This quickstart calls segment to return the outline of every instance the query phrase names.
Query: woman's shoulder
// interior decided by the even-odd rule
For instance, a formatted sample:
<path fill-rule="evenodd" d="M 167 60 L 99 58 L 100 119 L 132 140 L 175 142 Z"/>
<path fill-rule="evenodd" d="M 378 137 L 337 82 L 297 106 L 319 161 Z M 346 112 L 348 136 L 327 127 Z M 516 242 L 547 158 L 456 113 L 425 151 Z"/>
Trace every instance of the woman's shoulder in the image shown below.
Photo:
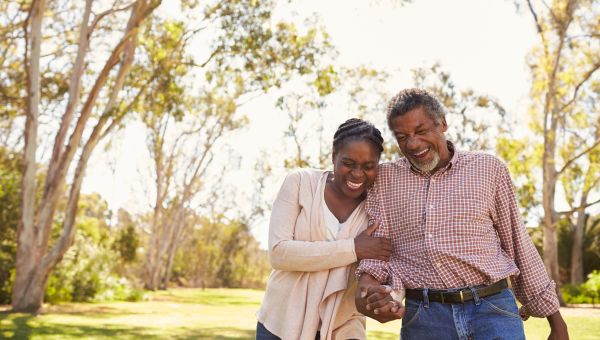
<path fill-rule="evenodd" d="M 310 180 L 312 181 L 317 180 L 327 172 L 327 170 L 318 169 L 310 168 L 301 168 L 293 170 L 289 173 L 287 177 L 290 179 L 305 180 Z"/>

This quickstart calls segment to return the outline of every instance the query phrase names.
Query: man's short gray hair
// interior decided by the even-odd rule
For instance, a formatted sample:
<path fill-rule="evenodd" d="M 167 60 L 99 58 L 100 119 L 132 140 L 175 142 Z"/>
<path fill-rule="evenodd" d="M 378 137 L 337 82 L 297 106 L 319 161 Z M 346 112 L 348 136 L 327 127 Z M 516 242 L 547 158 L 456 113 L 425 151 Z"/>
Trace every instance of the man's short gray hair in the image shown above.
<path fill-rule="evenodd" d="M 405 114 L 408 112 L 421 107 L 425 109 L 426 113 L 432 118 L 436 125 L 440 124 L 445 115 L 445 109 L 434 95 L 425 89 L 415 88 L 409 88 L 401 91 L 390 100 L 387 110 L 387 120 L 390 131 L 392 128 L 392 120 L 397 117 Z"/>

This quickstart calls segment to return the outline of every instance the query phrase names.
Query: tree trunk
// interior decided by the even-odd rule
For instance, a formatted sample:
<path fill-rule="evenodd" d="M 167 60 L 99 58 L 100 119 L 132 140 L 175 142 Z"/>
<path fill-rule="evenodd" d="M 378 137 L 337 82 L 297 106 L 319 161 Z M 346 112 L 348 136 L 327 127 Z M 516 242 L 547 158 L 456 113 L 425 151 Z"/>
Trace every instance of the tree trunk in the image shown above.
<path fill-rule="evenodd" d="M 35 220 L 36 165 L 37 136 L 40 98 L 40 66 L 41 44 L 42 35 L 41 30 L 45 5 L 45 0 L 32 1 L 30 12 L 29 27 L 27 34 L 29 55 L 26 55 L 28 101 L 25 131 L 25 144 L 23 160 L 23 174 L 21 186 L 21 214 L 17 234 L 16 272 L 12 296 L 12 307 L 14 311 L 31 312 L 36 311 L 39 307 L 43 298 L 43 292 L 29 292 L 30 286 L 39 280 L 36 272 L 45 248 L 39 241 L 40 231 L 37 227 Z"/>
<path fill-rule="evenodd" d="M 181 237 L 185 228 L 185 218 L 182 218 L 179 223 L 177 223 L 176 229 L 174 233 L 174 237 L 169 246 L 167 256 L 167 261 L 163 275 L 161 279 L 161 289 L 167 289 L 168 284 L 170 280 L 170 277 L 172 270 L 174 259 Z"/>
<path fill-rule="evenodd" d="M 561 307 L 565 305 L 560 288 L 561 284 L 558 257 L 558 239 L 557 232 L 558 218 L 554 203 L 555 198 L 556 184 L 558 177 L 555 165 L 556 160 L 555 156 L 556 148 L 557 114 L 546 111 L 544 125 L 544 150 L 542 162 L 543 166 L 543 175 L 542 202 L 544 213 L 543 224 L 544 228 L 543 243 L 543 258 L 546 269 L 551 278 L 555 281 L 557 294 Z M 554 95 L 554 82 L 551 82 L 546 100 L 549 102 Z"/>
<path fill-rule="evenodd" d="M 571 253 L 571 272 L 570 281 L 572 285 L 578 285 L 584 282 L 583 263 L 583 242 L 586 218 L 585 213 L 585 207 L 587 203 L 587 195 L 584 193 L 581 198 L 580 202 L 580 206 L 577 212 L 577 218 L 573 232 L 573 241 Z"/>
<path fill-rule="evenodd" d="M 41 27 L 44 9 L 44 0 L 32 2 L 30 27 L 31 42 L 27 72 L 28 82 L 29 100 L 25 133 L 26 137 L 22 188 L 21 217 L 19 228 L 15 279 L 12 300 L 13 312 L 37 312 L 42 305 L 46 284 L 51 271 L 61 259 L 72 243 L 79 194 L 88 160 L 99 140 L 111 130 L 122 117 L 115 118 L 108 128 L 104 128 L 109 118 L 106 114 L 99 119 L 87 141 L 82 141 L 82 136 L 100 91 L 106 83 L 114 66 L 121 60 L 121 68 L 111 91 L 116 96 L 123 86 L 123 80 L 130 67 L 136 42 L 135 38 L 140 24 L 161 1 L 155 1 L 151 7 L 144 1 L 138 1 L 133 8 L 125 35 L 113 50 L 89 93 L 67 146 L 55 145 L 51 163 L 47 174 L 43 198 L 37 213 L 35 207 L 35 160 L 38 110 L 39 104 L 39 70 Z M 48 252 L 48 243 L 54 215 L 68 169 L 72 162 L 74 155 L 81 149 L 74 175 L 66 209 L 61 235 L 52 249 Z M 92 0 L 87 0 L 80 34 L 92 34 L 87 30 Z M 83 56 L 78 53 L 76 64 L 71 81 L 78 81 L 82 73 L 77 70 L 81 65 Z M 63 117 L 62 124 L 68 125 L 74 104 L 70 102 Z M 60 126 L 56 140 L 61 145 L 68 128 Z M 79 95 L 79 84 L 71 85 L 70 95 Z M 79 53 L 87 48 L 87 39 L 80 39 Z M 105 112 L 110 112 L 115 101 L 112 95 Z"/>

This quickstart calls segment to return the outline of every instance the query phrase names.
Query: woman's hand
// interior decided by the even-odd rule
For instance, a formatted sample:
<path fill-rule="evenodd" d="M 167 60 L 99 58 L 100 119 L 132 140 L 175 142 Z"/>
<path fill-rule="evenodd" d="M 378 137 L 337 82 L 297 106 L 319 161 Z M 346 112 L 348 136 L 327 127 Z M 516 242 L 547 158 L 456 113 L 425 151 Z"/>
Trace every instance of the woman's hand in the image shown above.
<path fill-rule="evenodd" d="M 370 275 L 365 273 L 359 279 L 357 293 L 356 291 L 355 302 L 358 311 L 365 315 L 382 323 L 402 318 L 405 312 L 405 309 L 401 302 L 394 300 L 391 294 L 392 289 L 388 286 L 382 285 Z"/>
<path fill-rule="evenodd" d="M 388 261 L 391 255 L 393 249 L 390 240 L 386 238 L 372 236 L 373 232 L 379 227 L 379 222 L 376 221 L 354 239 L 355 251 L 358 259 L 373 259 L 385 261 Z"/>

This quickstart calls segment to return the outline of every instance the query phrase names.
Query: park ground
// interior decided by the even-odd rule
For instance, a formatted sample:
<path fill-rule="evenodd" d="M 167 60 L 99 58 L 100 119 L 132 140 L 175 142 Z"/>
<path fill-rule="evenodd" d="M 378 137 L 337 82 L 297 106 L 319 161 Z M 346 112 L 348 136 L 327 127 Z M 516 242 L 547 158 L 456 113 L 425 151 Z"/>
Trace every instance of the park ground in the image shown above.
<path fill-rule="evenodd" d="M 264 291 L 243 289 L 170 289 L 172 290 L 149 293 L 145 301 L 136 302 L 86 303 L 74 303 L 46 306 L 38 316 L 6 313 L 10 306 L 0 306 L 0 339 L 181 339 L 254 339 L 255 316 Z M 577 340 L 600 339 L 600 308 L 565 308 L 561 310 L 569 327 L 571 339 Z M 398 339 L 400 320 L 382 325 L 370 319 L 367 324 L 368 339 Z M 525 327 L 527 339 L 546 339 L 550 329 L 545 320 L 532 318 L 525 323 Z"/>

